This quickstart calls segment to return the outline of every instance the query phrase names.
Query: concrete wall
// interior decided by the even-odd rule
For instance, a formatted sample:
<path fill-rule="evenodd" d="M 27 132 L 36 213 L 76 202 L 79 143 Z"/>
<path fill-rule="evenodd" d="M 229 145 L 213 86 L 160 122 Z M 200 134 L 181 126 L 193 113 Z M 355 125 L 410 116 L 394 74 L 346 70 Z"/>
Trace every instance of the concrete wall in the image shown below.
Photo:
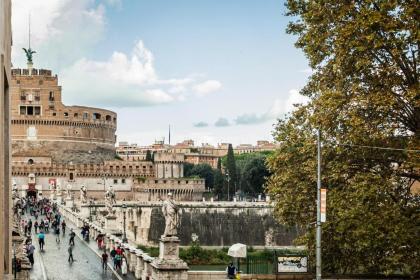
<path fill-rule="evenodd" d="M 3 275 L 11 273 L 11 236 L 10 221 L 11 219 L 9 210 L 11 206 L 10 187 L 10 134 L 9 130 L 10 116 L 10 101 L 9 88 L 11 81 L 11 72 L 10 74 L 11 59 L 10 55 L 11 51 L 12 36 L 11 31 L 11 0 L 0 0 L 0 276 L 2 279 L 7 278 Z"/>

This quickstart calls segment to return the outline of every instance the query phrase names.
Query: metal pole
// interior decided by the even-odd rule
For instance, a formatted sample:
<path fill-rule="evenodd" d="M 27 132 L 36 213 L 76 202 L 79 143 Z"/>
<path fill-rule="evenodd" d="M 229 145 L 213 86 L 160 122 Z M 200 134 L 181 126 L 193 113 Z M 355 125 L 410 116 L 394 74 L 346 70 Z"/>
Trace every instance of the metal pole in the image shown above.
<path fill-rule="evenodd" d="M 320 209 L 321 203 L 320 199 L 321 181 L 321 132 L 319 128 L 317 135 L 317 211 L 316 234 L 316 280 L 321 280 L 322 271 L 321 266 L 321 213 Z"/>

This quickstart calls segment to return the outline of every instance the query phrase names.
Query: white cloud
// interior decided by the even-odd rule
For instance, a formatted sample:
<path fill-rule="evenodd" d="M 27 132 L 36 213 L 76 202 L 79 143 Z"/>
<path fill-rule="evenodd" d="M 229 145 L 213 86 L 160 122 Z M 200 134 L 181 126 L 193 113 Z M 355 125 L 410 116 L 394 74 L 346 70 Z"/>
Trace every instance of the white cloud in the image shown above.
<path fill-rule="evenodd" d="M 238 116 L 235 120 L 236 124 L 246 125 L 253 124 L 257 124 L 261 123 L 278 118 L 279 118 L 285 114 L 293 111 L 297 107 L 295 106 L 301 104 L 305 104 L 308 102 L 308 98 L 301 95 L 297 89 L 291 89 L 288 94 L 286 101 L 278 99 L 274 100 L 273 104 L 270 109 L 266 112 L 262 114 L 249 113 Z"/>
<path fill-rule="evenodd" d="M 215 80 L 208 80 L 206 81 L 201 83 L 194 86 L 193 88 L 196 93 L 200 96 L 203 96 L 215 91 L 219 90 L 222 86 L 222 85 L 219 81 Z"/>
<path fill-rule="evenodd" d="M 12 61 L 15 66 L 23 67 L 27 64 L 22 48 L 28 46 L 28 31 L 29 13 L 31 20 L 31 47 L 37 51 L 34 57 L 34 61 L 35 67 L 49 67 L 58 68 L 71 63 L 81 55 L 91 48 L 102 39 L 106 25 L 105 10 L 104 4 L 91 0 L 33 0 L 29 1 L 25 0 L 14 0 L 12 5 L 13 9 L 12 14 L 13 38 Z"/>
<path fill-rule="evenodd" d="M 127 107 L 146 106 L 170 103 L 176 101 L 182 101 L 191 96 L 196 95 L 202 96 L 195 89 L 201 85 L 208 84 L 208 81 L 202 81 L 198 78 L 192 76 L 184 78 L 161 79 L 157 74 L 154 65 L 154 57 L 151 51 L 145 47 L 144 43 L 140 40 L 135 45 L 130 55 L 120 52 L 114 52 L 108 60 L 102 61 L 89 60 L 85 58 L 78 60 L 71 66 L 63 70 L 61 75 L 66 93 L 65 96 L 68 102 L 83 104 L 91 104 L 114 107 Z M 216 90 L 215 83 L 222 87 L 220 82 L 211 80 L 208 90 L 213 86 L 212 90 Z"/>

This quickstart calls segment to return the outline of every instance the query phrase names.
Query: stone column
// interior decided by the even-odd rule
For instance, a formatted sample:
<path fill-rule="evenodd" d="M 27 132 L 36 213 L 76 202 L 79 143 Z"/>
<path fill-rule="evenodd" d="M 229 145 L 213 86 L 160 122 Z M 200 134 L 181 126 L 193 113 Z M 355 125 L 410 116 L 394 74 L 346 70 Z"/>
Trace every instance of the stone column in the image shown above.
<path fill-rule="evenodd" d="M 140 279 L 142 278 L 142 274 L 144 267 L 143 252 L 141 250 L 137 250 L 136 253 L 136 262 L 135 273 L 135 277 L 136 279 Z"/>
<path fill-rule="evenodd" d="M 129 249 L 130 251 L 130 260 L 129 271 L 131 272 L 135 272 L 137 263 L 136 249 L 135 248 L 131 248 Z"/>

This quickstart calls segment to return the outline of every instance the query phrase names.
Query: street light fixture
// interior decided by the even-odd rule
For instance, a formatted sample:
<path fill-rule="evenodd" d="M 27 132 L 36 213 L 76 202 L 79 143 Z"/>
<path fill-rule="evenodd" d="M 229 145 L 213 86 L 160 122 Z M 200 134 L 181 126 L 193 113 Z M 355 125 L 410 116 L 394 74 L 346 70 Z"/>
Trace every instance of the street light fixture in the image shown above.
<path fill-rule="evenodd" d="M 228 201 L 230 201 L 230 176 L 228 172 L 226 172 L 227 181 L 228 185 L 228 194 L 227 192 Z"/>
<path fill-rule="evenodd" d="M 123 210 L 123 237 L 122 241 L 123 243 L 127 243 L 128 241 L 126 234 L 126 212 L 127 206 L 128 205 L 124 204 L 121 206 Z"/>

